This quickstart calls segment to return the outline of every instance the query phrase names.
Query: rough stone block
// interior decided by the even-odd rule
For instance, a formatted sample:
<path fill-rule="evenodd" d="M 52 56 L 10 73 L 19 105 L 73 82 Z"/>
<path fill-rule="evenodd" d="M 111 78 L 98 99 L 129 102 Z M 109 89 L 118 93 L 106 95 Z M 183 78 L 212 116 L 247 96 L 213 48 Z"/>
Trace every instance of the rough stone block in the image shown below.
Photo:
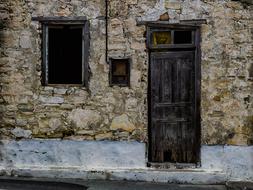
<path fill-rule="evenodd" d="M 20 39 L 20 47 L 26 49 L 32 48 L 31 38 L 28 36 L 22 36 Z"/>
<path fill-rule="evenodd" d="M 102 118 L 99 112 L 91 110 L 83 109 L 75 109 L 69 114 L 68 119 L 74 126 L 75 128 L 75 130 L 82 129 L 88 129 L 93 126 L 94 127 L 98 127 L 100 122 Z"/>
<path fill-rule="evenodd" d="M 166 0 L 165 3 L 165 8 L 168 9 L 173 9 L 177 10 L 181 9 L 181 3 L 179 2 L 168 0 Z"/>
<path fill-rule="evenodd" d="M 131 132 L 135 129 L 135 127 L 129 120 L 128 116 L 125 114 L 122 115 L 114 118 L 111 124 L 110 129 L 113 130 L 122 130 L 126 131 Z"/>
<path fill-rule="evenodd" d="M 64 98 L 60 97 L 50 97 L 40 96 L 39 100 L 43 103 L 48 104 L 60 104 L 64 103 Z"/>
<path fill-rule="evenodd" d="M 29 138 L 31 136 L 32 132 L 29 130 L 25 130 L 21 128 L 18 127 L 14 129 L 10 132 L 16 137 L 21 138 Z"/>

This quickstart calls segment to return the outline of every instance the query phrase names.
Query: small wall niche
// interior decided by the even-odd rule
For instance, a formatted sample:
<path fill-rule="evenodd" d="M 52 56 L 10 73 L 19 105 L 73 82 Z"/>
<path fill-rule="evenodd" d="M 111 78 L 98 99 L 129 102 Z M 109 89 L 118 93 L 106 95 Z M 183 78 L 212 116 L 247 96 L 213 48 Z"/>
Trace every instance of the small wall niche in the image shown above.
<path fill-rule="evenodd" d="M 123 87 L 126 86 L 130 86 L 130 59 L 128 58 L 111 58 L 109 59 L 110 67 L 110 71 L 109 76 L 110 82 L 110 86 L 119 86 Z"/>

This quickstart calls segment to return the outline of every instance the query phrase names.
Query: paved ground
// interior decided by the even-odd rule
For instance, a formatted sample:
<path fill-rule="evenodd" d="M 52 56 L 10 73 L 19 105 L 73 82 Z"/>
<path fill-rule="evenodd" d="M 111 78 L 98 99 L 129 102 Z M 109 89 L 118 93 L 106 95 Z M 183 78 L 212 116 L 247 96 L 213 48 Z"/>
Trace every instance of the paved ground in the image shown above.
<path fill-rule="evenodd" d="M 54 182 L 37 181 L 23 180 L 16 180 L 4 179 L 0 179 L 0 190 L 83 190 L 88 189 L 83 187 L 85 186 L 74 184 Z"/>
<path fill-rule="evenodd" d="M 205 185 L 185 185 L 165 184 L 161 184 L 138 182 L 113 182 L 109 183 L 101 182 L 95 183 L 91 182 L 89 186 L 89 183 L 87 184 L 89 187 L 88 190 L 226 190 L 226 187 L 222 185 L 211 185 L 213 186 Z"/>
<path fill-rule="evenodd" d="M 229 183 L 227 187 L 224 185 L 185 185 L 167 184 L 163 184 L 140 182 L 113 181 L 82 181 L 64 180 L 64 182 L 55 180 L 57 181 L 54 182 L 43 179 L 18 179 L 0 178 L 0 190 L 253 190 L 253 183 Z"/>

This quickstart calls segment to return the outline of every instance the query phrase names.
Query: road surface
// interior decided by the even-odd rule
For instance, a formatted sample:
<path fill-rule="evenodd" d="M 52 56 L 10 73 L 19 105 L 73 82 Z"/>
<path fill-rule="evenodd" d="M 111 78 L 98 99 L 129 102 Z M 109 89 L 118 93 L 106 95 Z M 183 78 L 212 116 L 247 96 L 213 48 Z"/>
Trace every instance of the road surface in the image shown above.
<path fill-rule="evenodd" d="M 0 190 L 253 190 L 253 183 L 231 183 L 227 186 L 223 185 L 190 185 L 168 184 L 140 182 L 115 181 L 100 181 L 94 180 L 90 181 L 72 180 L 58 180 L 52 181 L 52 179 L 48 180 L 44 179 L 36 179 L 22 178 L 24 179 L 16 178 L 0 178 Z"/>

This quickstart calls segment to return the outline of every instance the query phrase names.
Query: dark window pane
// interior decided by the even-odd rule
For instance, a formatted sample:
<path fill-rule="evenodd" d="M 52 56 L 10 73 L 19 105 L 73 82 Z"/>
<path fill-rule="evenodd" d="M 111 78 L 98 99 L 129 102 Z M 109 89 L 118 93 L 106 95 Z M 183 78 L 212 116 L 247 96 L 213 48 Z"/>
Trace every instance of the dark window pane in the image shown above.
<path fill-rule="evenodd" d="M 48 47 L 48 84 L 82 84 L 82 27 L 58 26 L 53 27 L 49 27 L 48 32 L 48 38 L 49 42 Z"/>
<path fill-rule="evenodd" d="M 113 67 L 113 75 L 115 76 L 119 76 L 126 75 L 127 73 L 127 64 L 124 62 L 114 62 Z"/>
<path fill-rule="evenodd" d="M 175 31 L 174 34 L 174 44 L 191 44 L 192 42 L 192 31 Z"/>
<path fill-rule="evenodd" d="M 111 76 L 111 84 L 114 85 L 119 85 L 128 86 L 129 84 L 129 74 L 130 66 L 129 59 L 111 59 L 111 72 L 110 70 Z"/>
<path fill-rule="evenodd" d="M 152 37 L 152 41 L 153 45 L 158 45 L 167 44 L 171 44 L 171 32 L 169 31 L 161 31 L 157 32 L 153 32 Z"/>

